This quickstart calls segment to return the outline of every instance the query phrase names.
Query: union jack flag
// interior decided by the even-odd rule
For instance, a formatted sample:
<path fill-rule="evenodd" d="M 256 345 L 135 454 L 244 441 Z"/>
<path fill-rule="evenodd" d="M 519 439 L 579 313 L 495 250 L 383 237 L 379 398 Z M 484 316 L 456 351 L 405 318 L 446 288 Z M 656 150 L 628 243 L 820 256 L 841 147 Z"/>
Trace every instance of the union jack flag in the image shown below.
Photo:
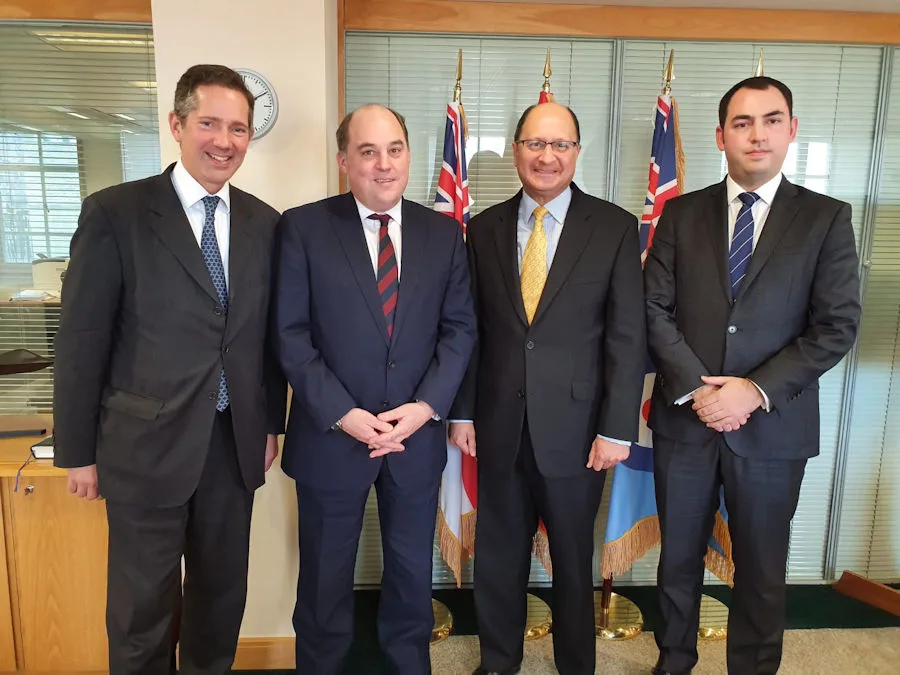
<path fill-rule="evenodd" d="M 469 195 L 462 116 L 459 103 L 452 102 L 448 104 L 442 167 L 440 172 L 434 209 L 451 216 L 461 224 L 464 235 L 469 219 Z"/>
<path fill-rule="evenodd" d="M 447 445 L 447 463 L 442 476 L 437 532 L 443 557 L 455 576 L 458 588 L 461 584 L 462 564 L 474 554 L 474 546 L 477 503 L 477 467 L 474 458 L 464 454 L 448 440 Z M 465 150 L 464 114 L 459 103 L 448 103 L 442 166 L 438 181 L 434 209 L 452 217 L 461 225 L 464 236 L 469 218 L 469 196 Z"/>
<path fill-rule="evenodd" d="M 654 232 L 666 201 L 679 194 L 676 154 L 676 135 L 671 95 L 663 94 L 658 97 L 651 151 L 648 186 L 640 227 L 641 255 L 643 263 L 646 259 L 647 252 L 652 242 Z"/>

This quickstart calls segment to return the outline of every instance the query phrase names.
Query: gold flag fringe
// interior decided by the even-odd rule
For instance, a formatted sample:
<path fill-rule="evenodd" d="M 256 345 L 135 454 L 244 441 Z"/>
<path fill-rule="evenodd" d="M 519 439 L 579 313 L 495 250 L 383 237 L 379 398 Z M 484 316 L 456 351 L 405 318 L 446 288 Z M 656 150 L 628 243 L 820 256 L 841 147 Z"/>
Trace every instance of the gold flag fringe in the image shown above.
<path fill-rule="evenodd" d="M 713 536 L 723 549 L 724 555 L 708 547 L 705 559 L 706 568 L 726 584 L 733 588 L 734 578 L 734 566 L 732 558 L 732 544 L 727 524 L 720 512 L 716 512 Z"/>
<path fill-rule="evenodd" d="M 552 577 L 553 572 L 548 539 L 543 530 L 539 527 L 533 541 L 533 547 L 532 552 L 537 557 L 548 574 Z"/>
<path fill-rule="evenodd" d="M 607 578 L 620 576 L 630 570 L 634 563 L 652 548 L 660 543 L 660 533 L 658 517 L 653 515 L 639 521 L 621 537 L 613 541 L 605 543 L 602 550 L 602 578 Z"/>
<path fill-rule="evenodd" d="M 462 541 L 456 537 L 446 521 L 442 510 L 438 508 L 438 530 L 439 544 L 443 558 L 453 573 L 456 581 L 457 588 L 461 588 L 461 569 L 463 564 L 474 555 L 474 537 L 477 511 L 472 511 L 461 516 L 461 533 Z"/>

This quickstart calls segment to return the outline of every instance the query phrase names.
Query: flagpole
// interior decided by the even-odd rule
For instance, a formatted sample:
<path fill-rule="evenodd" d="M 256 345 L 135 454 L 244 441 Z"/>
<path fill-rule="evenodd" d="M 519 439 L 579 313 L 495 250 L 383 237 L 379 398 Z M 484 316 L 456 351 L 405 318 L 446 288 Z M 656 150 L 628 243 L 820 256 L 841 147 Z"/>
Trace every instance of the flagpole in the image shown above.
<path fill-rule="evenodd" d="M 612 592 L 613 576 L 610 574 L 603 579 L 602 591 L 595 593 L 595 631 L 598 637 L 609 640 L 621 640 L 636 637 L 643 629 L 643 617 L 637 605 L 627 598 Z M 661 92 L 663 96 L 671 96 L 671 84 L 674 79 L 674 49 L 671 49 L 664 72 L 664 80 Z"/>

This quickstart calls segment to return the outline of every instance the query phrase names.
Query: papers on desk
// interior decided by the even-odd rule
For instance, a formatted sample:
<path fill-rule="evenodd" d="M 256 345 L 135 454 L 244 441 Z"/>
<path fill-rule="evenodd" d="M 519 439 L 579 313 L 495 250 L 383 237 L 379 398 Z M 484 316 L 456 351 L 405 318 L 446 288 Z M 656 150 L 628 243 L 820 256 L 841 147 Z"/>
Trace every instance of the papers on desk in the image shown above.
<path fill-rule="evenodd" d="M 54 437 L 52 435 L 46 437 L 31 447 L 31 452 L 35 459 L 53 459 L 54 455 Z"/>
<path fill-rule="evenodd" d="M 58 290 L 36 289 L 22 289 L 13 293 L 9 299 L 12 302 L 60 302 L 60 293 Z"/>

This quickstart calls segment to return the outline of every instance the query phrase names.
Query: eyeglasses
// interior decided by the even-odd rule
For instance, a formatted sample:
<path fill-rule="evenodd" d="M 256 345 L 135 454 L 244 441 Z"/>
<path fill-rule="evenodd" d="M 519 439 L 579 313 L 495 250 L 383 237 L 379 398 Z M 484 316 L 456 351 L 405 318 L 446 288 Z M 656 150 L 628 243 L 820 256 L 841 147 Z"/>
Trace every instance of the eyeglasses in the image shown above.
<path fill-rule="evenodd" d="M 525 139 L 516 141 L 515 143 L 523 145 L 530 151 L 534 153 L 542 153 L 549 144 L 554 154 L 565 154 L 580 144 L 576 141 L 563 140 L 553 141 L 547 141 L 539 139 Z"/>

